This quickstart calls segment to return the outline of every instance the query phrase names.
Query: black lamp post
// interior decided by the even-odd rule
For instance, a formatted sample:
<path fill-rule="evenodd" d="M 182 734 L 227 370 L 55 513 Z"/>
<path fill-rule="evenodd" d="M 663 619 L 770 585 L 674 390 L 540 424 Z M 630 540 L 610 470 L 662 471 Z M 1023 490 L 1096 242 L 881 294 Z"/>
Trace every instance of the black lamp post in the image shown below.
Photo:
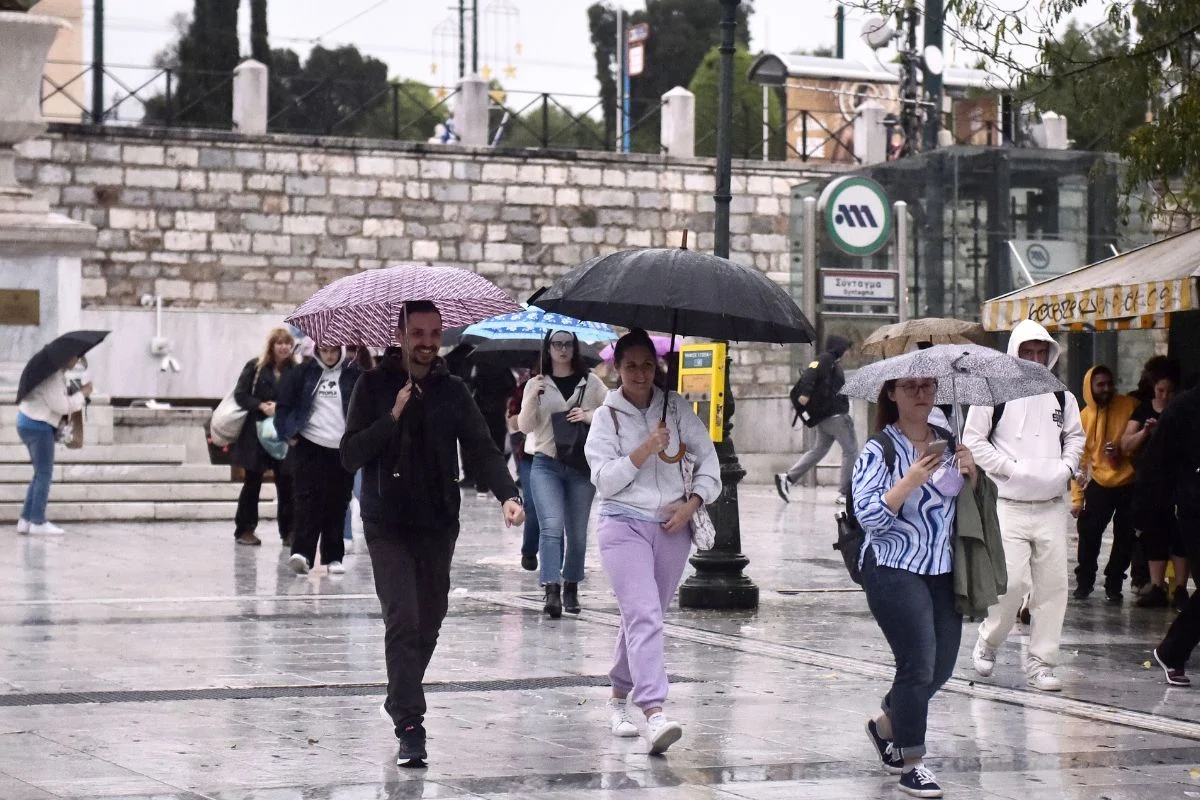
<path fill-rule="evenodd" d="M 752 609 L 758 607 L 759 589 L 742 571 L 750 561 L 741 553 L 738 484 L 747 474 L 738 461 L 731 436 L 734 399 L 731 391 L 727 358 L 723 441 L 716 445 L 721 467 L 723 490 L 718 500 L 708 507 L 716 530 L 716 544 L 712 550 L 698 552 L 689 560 L 697 571 L 680 586 L 680 607 L 708 609 Z M 720 54 L 721 58 L 717 138 L 714 249 L 716 255 L 728 258 L 730 249 L 731 155 L 730 121 L 732 112 L 734 42 L 739 0 L 720 0 L 722 9 Z"/>

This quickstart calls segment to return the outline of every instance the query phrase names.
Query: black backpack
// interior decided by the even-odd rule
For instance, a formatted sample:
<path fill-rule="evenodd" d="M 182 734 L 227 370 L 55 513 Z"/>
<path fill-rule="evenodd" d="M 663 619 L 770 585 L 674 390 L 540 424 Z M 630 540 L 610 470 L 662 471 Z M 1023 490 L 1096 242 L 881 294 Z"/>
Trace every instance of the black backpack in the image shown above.
<path fill-rule="evenodd" d="M 845 566 L 853 582 L 861 586 L 862 580 L 859 558 L 865 538 L 865 533 L 855 517 L 853 491 L 847 498 L 845 509 L 836 515 L 837 537 L 831 548 L 840 552 Z M 871 436 L 868 442 L 874 441 L 880 444 L 889 474 L 893 472 L 897 456 L 893 439 L 883 430 Z M 942 439 L 953 441 L 952 433 L 932 424 L 931 429 Z"/>
<path fill-rule="evenodd" d="M 991 428 L 987 437 L 990 442 L 996 427 L 1003 415 L 1006 403 L 1000 403 L 993 407 Z M 1054 392 L 1060 408 L 1060 414 L 1064 415 L 1063 431 L 1065 436 L 1065 391 L 1060 390 Z"/>

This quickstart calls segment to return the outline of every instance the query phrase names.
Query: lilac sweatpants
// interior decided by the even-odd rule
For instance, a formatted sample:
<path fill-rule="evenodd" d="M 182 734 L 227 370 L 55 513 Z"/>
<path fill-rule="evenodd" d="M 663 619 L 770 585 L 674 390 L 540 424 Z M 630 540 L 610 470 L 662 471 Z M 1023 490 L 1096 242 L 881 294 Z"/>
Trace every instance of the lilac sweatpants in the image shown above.
<path fill-rule="evenodd" d="M 618 516 L 600 516 L 596 527 L 602 565 L 611 582 L 618 602 L 621 619 L 610 678 L 613 689 L 629 693 L 630 702 L 643 710 L 662 706 L 668 695 L 668 682 L 664 659 L 663 616 L 680 581 L 691 549 L 690 529 L 668 534 L 659 523 Z"/>

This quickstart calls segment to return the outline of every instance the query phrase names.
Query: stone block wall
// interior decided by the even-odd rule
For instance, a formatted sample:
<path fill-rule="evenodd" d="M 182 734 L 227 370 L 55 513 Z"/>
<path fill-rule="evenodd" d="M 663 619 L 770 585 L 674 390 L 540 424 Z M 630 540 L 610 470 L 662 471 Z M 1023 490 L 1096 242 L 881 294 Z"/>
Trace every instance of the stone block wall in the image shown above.
<path fill-rule="evenodd" d="M 401 262 L 455 264 L 482 273 L 520 300 L 590 257 L 628 247 L 678 246 L 682 230 L 690 230 L 689 246 L 712 251 L 714 173 L 712 160 L 565 151 L 499 151 L 365 140 L 268 135 L 254 137 L 218 132 L 64 126 L 20 147 L 19 178 L 63 213 L 99 228 L 97 248 L 83 259 L 83 306 L 133 307 L 144 294 L 158 295 L 175 308 L 288 312 L 327 282 L 355 271 Z M 829 177 L 794 163 L 734 162 L 730 255 L 790 289 L 788 217 L 792 186 Z M 786 348 L 736 347 L 733 378 L 740 395 L 783 392 L 792 380 Z"/>

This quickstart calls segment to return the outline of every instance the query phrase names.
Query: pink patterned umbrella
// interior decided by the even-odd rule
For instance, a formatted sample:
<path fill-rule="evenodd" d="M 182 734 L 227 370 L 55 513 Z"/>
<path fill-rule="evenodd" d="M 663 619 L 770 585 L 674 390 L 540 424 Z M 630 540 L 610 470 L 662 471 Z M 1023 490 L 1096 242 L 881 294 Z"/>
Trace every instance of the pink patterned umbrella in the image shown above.
<path fill-rule="evenodd" d="M 444 328 L 462 327 L 501 314 L 520 311 L 521 307 L 490 281 L 474 273 L 458 268 L 443 266 L 398 265 L 386 268 L 365 271 L 341 278 L 325 286 L 297 308 L 286 320 L 323 345 L 358 345 L 385 347 L 393 345 L 404 302 L 421 300 L 433 302 L 440 310 Z"/>

